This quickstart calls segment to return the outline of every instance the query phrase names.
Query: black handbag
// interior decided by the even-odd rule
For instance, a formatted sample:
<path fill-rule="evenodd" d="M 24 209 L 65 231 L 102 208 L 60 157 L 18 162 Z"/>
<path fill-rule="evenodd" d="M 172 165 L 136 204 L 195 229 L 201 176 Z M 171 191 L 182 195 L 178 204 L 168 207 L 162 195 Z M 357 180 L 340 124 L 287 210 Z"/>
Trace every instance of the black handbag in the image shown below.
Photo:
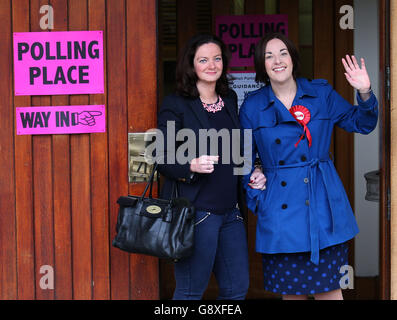
<path fill-rule="evenodd" d="M 157 167 L 157 163 L 154 167 L 148 182 L 142 196 L 122 196 L 118 199 L 119 209 L 118 217 L 116 227 L 117 234 L 112 243 L 113 246 L 127 252 L 143 254 L 154 256 L 160 258 L 168 258 L 176 260 L 186 257 L 192 254 L 194 239 L 194 208 L 187 199 L 178 197 L 177 192 L 177 182 L 174 182 L 173 187 L 172 196 L 170 200 L 152 198 L 152 188 L 154 176 Z M 145 198 L 145 194 L 150 186 L 149 198 Z"/>

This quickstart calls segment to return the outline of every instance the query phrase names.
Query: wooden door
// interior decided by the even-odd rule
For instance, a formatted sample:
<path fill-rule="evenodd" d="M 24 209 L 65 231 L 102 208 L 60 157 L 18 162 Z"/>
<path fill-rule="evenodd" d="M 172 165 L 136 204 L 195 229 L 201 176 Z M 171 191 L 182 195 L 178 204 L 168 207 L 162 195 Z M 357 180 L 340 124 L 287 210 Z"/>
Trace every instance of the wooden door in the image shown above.
<path fill-rule="evenodd" d="M 390 27 L 390 80 L 391 84 L 390 97 L 390 239 L 390 299 L 397 300 L 397 230 L 396 207 L 397 187 L 396 189 L 397 171 L 396 161 L 397 153 L 396 144 L 397 134 L 396 132 L 397 116 L 396 110 L 397 100 L 396 88 L 397 84 L 397 70 L 396 66 L 397 60 L 397 26 L 396 22 L 397 14 L 397 5 L 396 1 L 386 1 L 387 7 L 389 9 Z"/>
<path fill-rule="evenodd" d="M 390 246 L 391 242 L 390 215 L 390 191 L 390 168 L 391 164 L 390 159 L 390 153 L 391 149 L 390 140 L 390 73 L 390 0 L 379 0 L 379 37 L 380 41 L 379 46 L 380 66 L 379 70 L 380 86 L 379 102 L 381 107 L 379 116 L 380 134 L 380 232 L 379 270 L 379 298 L 385 300 L 390 299 L 391 282 L 391 277 L 390 273 L 391 265 Z"/>
<path fill-rule="evenodd" d="M 345 53 L 353 51 L 353 30 L 341 30 L 338 23 L 340 6 L 347 4 L 353 5 L 353 0 L 315 0 L 311 1 L 299 0 L 212 0 L 191 0 L 188 5 L 184 0 L 161 0 L 158 2 L 169 10 L 172 3 L 175 9 L 175 18 L 173 23 L 175 42 L 180 46 L 192 35 L 198 32 L 215 31 L 215 16 L 220 15 L 245 14 L 287 14 L 289 23 L 289 36 L 300 50 L 302 61 L 303 76 L 310 78 L 326 78 L 347 101 L 353 102 L 354 93 L 344 78 L 341 66 L 336 64 Z M 331 152 L 334 158 L 336 167 L 341 177 L 347 192 L 350 202 L 354 205 L 354 142 L 353 135 L 336 128 L 330 153 Z M 260 255 L 255 252 L 255 231 L 256 219 L 254 215 L 250 214 L 247 221 L 250 267 L 250 286 L 247 298 L 252 299 L 261 299 L 278 298 L 278 296 L 268 293 L 263 290 L 262 264 Z M 166 298 L 172 297 L 174 282 L 171 263 L 161 262 L 161 297 Z M 204 298 L 216 298 L 217 294 L 216 280 L 212 277 Z M 160 6 L 160 39 L 163 26 L 169 31 L 169 24 L 161 20 L 163 10 Z M 350 252 L 350 264 L 353 264 L 354 254 L 353 240 Z M 176 59 L 176 51 L 173 57 L 171 53 L 167 56 L 168 60 Z M 166 50 L 167 45 L 160 44 L 160 50 Z M 167 36 L 171 36 L 172 32 L 167 32 Z M 207 20 L 207 24 L 199 23 Z M 168 18 L 171 11 L 167 11 Z M 188 26 L 185 21 L 189 21 Z"/>
<path fill-rule="evenodd" d="M 0 0 L 0 15 L 3 25 L 0 44 L 0 134 L 0 266 L 0 299 L 155 299 L 159 296 L 157 259 L 125 253 L 111 246 L 111 241 L 115 234 L 115 225 L 117 217 L 117 197 L 142 192 L 144 185 L 128 183 L 127 132 L 143 132 L 156 125 L 157 95 L 157 75 L 156 0 Z M 52 32 L 41 30 L 39 23 L 41 17 L 40 6 L 50 4 L 54 11 L 54 31 L 102 30 L 104 35 L 105 95 L 14 96 L 13 75 L 12 32 Z M 106 104 L 107 132 L 103 133 L 64 135 L 18 136 L 15 129 L 15 106 L 48 106 Z M 54 289 L 42 289 L 40 283 L 42 266 L 51 266 L 54 272 Z"/>

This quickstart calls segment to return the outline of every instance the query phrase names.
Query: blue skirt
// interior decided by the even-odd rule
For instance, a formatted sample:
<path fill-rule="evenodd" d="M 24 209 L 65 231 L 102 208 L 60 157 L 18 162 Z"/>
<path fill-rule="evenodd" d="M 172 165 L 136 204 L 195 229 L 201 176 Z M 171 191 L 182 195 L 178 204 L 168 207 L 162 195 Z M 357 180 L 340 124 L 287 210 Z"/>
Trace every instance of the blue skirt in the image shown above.
<path fill-rule="evenodd" d="M 340 273 L 341 267 L 348 264 L 348 245 L 343 243 L 320 250 L 319 266 L 314 264 L 310 261 L 310 252 L 269 254 L 262 254 L 264 278 L 264 290 L 285 295 L 294 295 L 311 294 L 332 291 L 340 288 L 340 279 L 345 275 Z"/>

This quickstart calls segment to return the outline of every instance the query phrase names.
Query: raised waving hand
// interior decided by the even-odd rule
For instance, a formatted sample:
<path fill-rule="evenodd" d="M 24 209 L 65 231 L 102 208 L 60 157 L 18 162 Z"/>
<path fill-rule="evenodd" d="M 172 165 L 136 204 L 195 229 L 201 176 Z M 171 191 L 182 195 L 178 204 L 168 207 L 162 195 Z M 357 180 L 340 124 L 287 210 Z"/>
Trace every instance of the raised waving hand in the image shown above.
<path fill-rule="evenodd" d="M 362 94 L 369 93 L 371 89 L 371 85 L 369 77 L 365 66 L 365 62 L 363 58 L 361 58 L 361 67 L 359 66 L 355 56 L 346 55 L 346 59 L 342 57 L 342 62 L 345 69 L 345 75 L 347 80 L 351 86 L 357 90 Z"/>

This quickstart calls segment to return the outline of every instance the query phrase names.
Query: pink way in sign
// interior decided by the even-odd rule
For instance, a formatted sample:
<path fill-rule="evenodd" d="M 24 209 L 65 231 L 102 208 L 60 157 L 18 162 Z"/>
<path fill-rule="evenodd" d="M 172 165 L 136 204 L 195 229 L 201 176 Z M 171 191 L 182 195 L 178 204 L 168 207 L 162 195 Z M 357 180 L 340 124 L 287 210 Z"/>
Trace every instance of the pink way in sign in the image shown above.
<path fill-rule="evenodd" d="M 105 105 L 77 105 L 75 106 L 56 106 L 34 107 L 16 107 L 16 113 L 17 135 L 60 134 L 72 134 L 83 133 L 106 132 L 106 122 Z"/>
<path fill-rule="evenodd" d="M 103 31 L 66 31 L 64 32 L 37 32 L 13 33 L 14 49 L 15 95 L 46 95 L 69 94 L 104 94 L 103 46 Z"/>

